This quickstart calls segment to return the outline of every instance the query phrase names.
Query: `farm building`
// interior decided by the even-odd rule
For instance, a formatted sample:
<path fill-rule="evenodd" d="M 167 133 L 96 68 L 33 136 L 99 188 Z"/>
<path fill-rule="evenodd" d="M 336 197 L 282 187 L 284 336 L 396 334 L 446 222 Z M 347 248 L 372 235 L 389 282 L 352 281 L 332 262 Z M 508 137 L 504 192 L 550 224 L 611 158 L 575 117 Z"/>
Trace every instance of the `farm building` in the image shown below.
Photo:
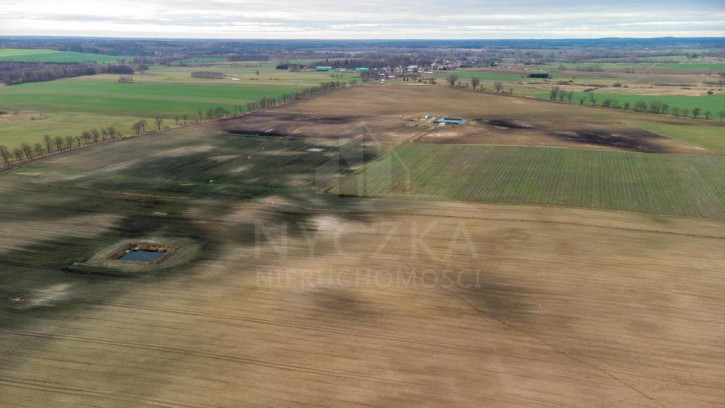
<path fill-rule="evenodd" d="M 316 71 L 324 71 L 322 72 L 331 71 L 333 70 L 333 67 L 329 66 L 317 66 L 316 69 Z"/>
<path fill-rule="evenodd" d="M 462 125 L 466 124 L 466 119 L 460 118 L 454 118 L 444 117 L 438 119 L 433 122 L 440 125 L 456 124 L 454 125 Z"/>

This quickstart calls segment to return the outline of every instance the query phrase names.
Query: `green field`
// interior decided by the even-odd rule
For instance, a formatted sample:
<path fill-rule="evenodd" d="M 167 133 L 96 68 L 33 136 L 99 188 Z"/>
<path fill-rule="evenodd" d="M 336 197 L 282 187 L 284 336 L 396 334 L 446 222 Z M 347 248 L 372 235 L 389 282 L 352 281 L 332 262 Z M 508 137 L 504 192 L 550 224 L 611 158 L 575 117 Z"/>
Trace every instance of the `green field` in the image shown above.
<path fill-rule="evenodd" d="M 227 58 L 215 57 L 199 57 L 197 58 L 190 58 L 174 61 L 173 65 L 186 64 L 198 64 L 202 63 L 221 62 L 227 61 Z"/>
<path fill-rule="evenodd" d="M 451 75 L 457 75 L 460 80 L 467 80 L 471 78 L 476 77 L 483 81 L 517 82 L 524 80 L 525 75 L 491 72 L 467 71 L 439 71 L 434 74 L 435 78 L 444 80 Z"/>
<path fill-rule="evenodd" d="M 598 66 L 605 71 L 614 70 L 622 70 L 629 67 L 633 67 L 637 69 L 646 68 L 680 69 L 725 70 L 725 63 L 713 62 L 679 62 L 665 63 L 643 62 L 627 63 L 623 62 L 619 63 L 602 63 L 592 62 L 570 63 L 559 63 L 555 62 L 544 65 L 553 69 L 558 69 L 558 67 L 563 66 L 570 70 L 575 70 L 575 67 Z"/>
<path fill-rule="evenodd" d="M 717 156 L 689 156 L 593 151 L 547 148 L 410 144 L 393 155 L 369 165 L 365 171 L 345 180 L 334 192 L 353 195 L 382 196 L 388 195 L 427 199 L 449 199 L 475 201 L 575 206 L 655 213 L 725 218 L 725 159 Z"/>
<path fill-rule="evenodd" d="M 652 101 L 660 101 L 669 105 L 670 109 L 676 107 L 680 109 L 690 109 L 689 115 L 691 118 L 693 108 L 701 108 L 700 118 L 704 118 L 705 111 L 710 111 L 712 114 L 712 119 L 719 119 L 718 112 L 725 110 L 725 94 L 706 95 L 700 96 L 672 95 L 644 95 L 622 94 L 610 94 L 604 93 L 592 92 L 597 98 L 596 105 L 601 106 L 605 99 L 610 98 L 618 102 L 621 107 L 626 101 L 631 103 L 630 109 L 634 108 L 635 103 L 642 101 L 649 104 Z M 582 96 L 586 98 L 584 104 L 591 105 L 589 98 L 589 93 L 579 92 L 575 92 L 571 103 L 579 103 L 578 97 Z M 540 93 L 533 95 L 540 99 L 549 99 L 549 93 Z"/>
<path fill-rule="evenodd" d="M 48 49 L 0 49 L 0 62 L 24 62 L 33 63 L 37 62 L 46 63 L 80 63 L 84 62 L 107 63 L 115 63 L 127 58 L 122 57 L 88 53 L 60 51 Z"/>
<path fill-rule="evenodd" d="M 13 120 L 13 115 L 0 117 L 0 144 L 4 144 L 12 149 L 25 142 L 31 144 L 40 141 L 46 133 L 54 137 L 77 136 L 84 130 L 95 127 L 113 126 L 129 134 L 133 122 L 143 118 L 150 122 L 155 117 L 165 118 L 165 126 L 173 125 L 177 116 L 181 118 L 186 113 L 190 119 L 197 119 L 199 109 L 203 114 L 210 108 L 222 106 L 231 111 L 236 104 L 246 109 L 246 103 L 264 98 L 273 98 L 330 81 L 348 81 L 358 77 L 353 74 L 332 77 L 329 73 L 306 72 L 292 73 L 267 67 L 251 68 L 233 64 L 219 64 L 207 69 L 222 72 L 229 75 L 229 79 L 199 79 L 191 77 L 191 72 L 200 69 L 189 67 L 154 67 L 146 72 L 134 75 L 135 84 L 118 84 L 118 75 L 99 75 L 9 86 L 0 86 L 0 110 L 48 116 L 41 120 Z"/>
<path fill-rule="evenodd" d="M 103 75 L 37 83 L 30 83 L 2 88 L 0 92 L 4 104 L 18 110 L 40 112 L 90 112 L 123 116 L 146 117 L 159 115 L 168 118 L 183 114 L 195 115 L 198 109 L 205 110 L 218 104 L 229 108 L 236 104 L 242 104 L 265 97 L 274 97 L 303 88 L 299 86 L 265 86 L 222 84 L 143 82 L 132 84 L 120 84 L 116 82 L 117 76 Z"/>
<path fill-rule="evenodd" d="M 677 69 L 692 69 L 715 70 L 725 70 L 725 63 L 656 63 L 651 66 L 660 68 Z"/>
<path fill-rule="evenodd" d="M 688 142 L 725 155 L 725 126 L 717 126 L 674 124 L 655 122 L 642 122 L 636 124 L 641 128 L 656 134 Z"/>

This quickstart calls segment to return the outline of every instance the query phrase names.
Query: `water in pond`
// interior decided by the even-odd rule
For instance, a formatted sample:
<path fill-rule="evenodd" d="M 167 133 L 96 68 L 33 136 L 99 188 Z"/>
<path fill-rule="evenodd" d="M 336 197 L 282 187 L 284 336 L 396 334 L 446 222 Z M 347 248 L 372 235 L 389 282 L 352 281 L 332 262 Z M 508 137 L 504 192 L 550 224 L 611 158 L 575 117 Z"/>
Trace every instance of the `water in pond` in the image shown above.
<path fill-rule="evenodd" d="M 125 253 L 120 259 L 124 261 L 153 262 L 159 259 L 165 255 L 165 252 L 157 251 L 136 250 L 132 250 Z"/>

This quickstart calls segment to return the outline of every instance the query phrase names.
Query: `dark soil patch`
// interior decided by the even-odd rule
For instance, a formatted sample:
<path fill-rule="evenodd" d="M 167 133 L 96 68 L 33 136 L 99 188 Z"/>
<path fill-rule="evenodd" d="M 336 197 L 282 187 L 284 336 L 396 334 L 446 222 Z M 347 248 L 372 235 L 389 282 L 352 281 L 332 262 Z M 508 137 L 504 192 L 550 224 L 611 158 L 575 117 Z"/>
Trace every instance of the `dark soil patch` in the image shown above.
<path fill-rule="evenodd" d="M 308 115 L 304 114 L 259 112 L 247 115 L 227 121 L 223 121 L 222 130 L 230 134 L 261 135 L 268 136 L 325 137 L 341 135 L 358 125 L 361 118 L 352 116 Z"/>
<path fill-rule="evenodd" d="M 233 129 L 225 129 L 224 131 L 231 134 L 248 135 L 274 136 L 278 136 L 282 137 L 291 136 L 292 133 L 273 130 L 261 130 L 258 128 L 235 128 Z M 305 134 L 301 136 L 306 136 Z"/>
<path fill-rule="evenodd" d="M 565 132 L 553 132 L 551 135 L 561 140 L 578 143 L 601 146 L 607 146 L 619 149 L 630 151 L 650 153 L 665 153 L 670 150 L 660 142 L 667 139 L 663 137 L 643 130 L 635 130 L 631 129 L 623 130 L 596 130 L 589 129 L 585 130 L 576 130 Z"/>
<path fill-rule="evenodd" d="M 308 117 L 307 119 L 309 122 L 323 124 L 344 124 L 353 123 L 357 122 L 360 118 L 358 117 L 343 115 L 337 116 L 316 116 Z"/>
<path fill-rule="evenodd" d="M 527 123 L 520 121 L 504 119 L 478 119 L 477 122 L 501 128 L 512 129 L 531 129 L 534 127 Z"/>

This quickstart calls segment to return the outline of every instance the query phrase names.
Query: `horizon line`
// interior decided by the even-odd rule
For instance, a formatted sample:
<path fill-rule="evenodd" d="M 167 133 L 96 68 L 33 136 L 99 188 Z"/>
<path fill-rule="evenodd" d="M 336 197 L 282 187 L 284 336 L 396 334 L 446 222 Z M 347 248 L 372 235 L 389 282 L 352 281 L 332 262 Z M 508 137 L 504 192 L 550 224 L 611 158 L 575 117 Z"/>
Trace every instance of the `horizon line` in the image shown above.
<path fill-rule="evenodd" d="M 289 41 L 293 42 L 310 41 L 539 41 L 578 40 L 585 41 L 608 40 L 643 40 L 666 39 L 720 39 L 725 40 L 725 36 L 677 36 L 619 37 L 592 37 L 586 38 L 578 37 L 522 38 L 371 38 L 367 39 L 361 38 L 282 38 L 278 37 L 260 38 L 233 38 L 211 37 L 168 37 L 126 36 L 57 35 L 20 34 L 4 35 L 0 34 L 0 38 L 55 38 L 78 39 L 125 39 L 148 40 L 206 40 L 229 41 Z"/>

